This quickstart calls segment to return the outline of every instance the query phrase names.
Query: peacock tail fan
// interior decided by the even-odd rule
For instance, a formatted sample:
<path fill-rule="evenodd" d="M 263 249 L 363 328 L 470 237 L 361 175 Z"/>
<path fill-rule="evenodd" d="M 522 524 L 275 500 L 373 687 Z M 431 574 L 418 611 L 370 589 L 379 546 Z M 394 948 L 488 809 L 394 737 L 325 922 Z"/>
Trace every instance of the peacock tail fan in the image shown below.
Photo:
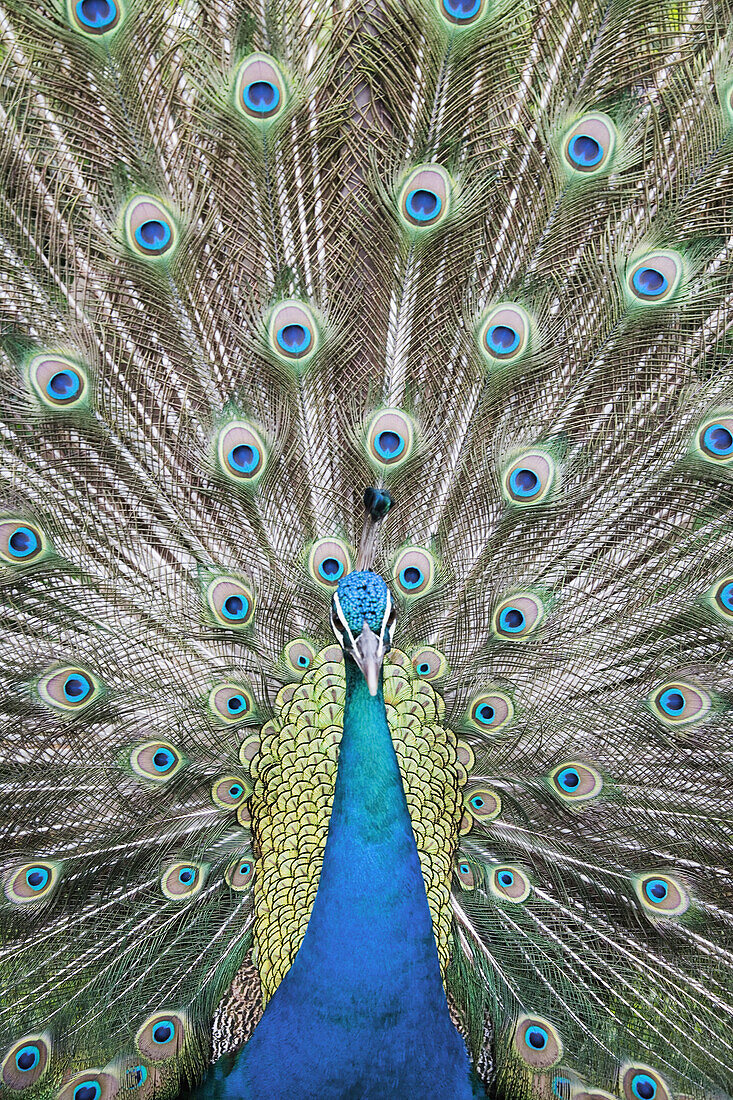
<path fill-rule="evenodd" d="M 0 1092 L 42 1100 L 174 1097 L 246 1040 L 297 956 L 315 899 L 334 794 L 345 707 L 344 663 L 329 630 L 329 604 L 341 578 L 371 568 L 388 582 L 397 611 L 396 639 L 383 668 L 385 705 L 417 846 L 445 988 L 477 1072 L 498 1100 L 722 1100 L 733 1093 L 733 717 L 733 235 L 733 6 L 726 0 L 356 0 L 180 0 L 10 0 L 0 8 L 0 537 L 2 732 L 0 748 Z"/>

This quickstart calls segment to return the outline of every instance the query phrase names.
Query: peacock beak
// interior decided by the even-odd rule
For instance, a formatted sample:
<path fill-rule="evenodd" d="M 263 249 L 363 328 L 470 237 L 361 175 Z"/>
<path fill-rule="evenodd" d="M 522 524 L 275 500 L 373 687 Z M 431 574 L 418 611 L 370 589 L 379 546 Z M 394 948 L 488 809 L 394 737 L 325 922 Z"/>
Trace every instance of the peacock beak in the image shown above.
<path fill-rule="evenodd" d="M 371 696 L 376 696 L 379 684 L 379 676 L 385 650 L 384 644 L 378 635 L 373 632 L 365 619 L 362 631 L 355 640 L 352 652 L 352 656 L 365 678 Z"/>

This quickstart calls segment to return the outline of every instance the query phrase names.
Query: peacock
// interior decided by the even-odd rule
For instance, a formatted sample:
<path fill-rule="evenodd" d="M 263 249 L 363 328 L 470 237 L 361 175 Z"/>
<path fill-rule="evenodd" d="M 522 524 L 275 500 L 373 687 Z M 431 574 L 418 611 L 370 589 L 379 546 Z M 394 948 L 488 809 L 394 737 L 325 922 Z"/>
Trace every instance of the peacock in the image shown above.
<path fill-rule="evenodd" d="M 0 1094 L 20 1100 L 721 1100 L 733 1094 L 733 4 L 724 0 L 4 0 L 0 6 L 0 989 Z"/>

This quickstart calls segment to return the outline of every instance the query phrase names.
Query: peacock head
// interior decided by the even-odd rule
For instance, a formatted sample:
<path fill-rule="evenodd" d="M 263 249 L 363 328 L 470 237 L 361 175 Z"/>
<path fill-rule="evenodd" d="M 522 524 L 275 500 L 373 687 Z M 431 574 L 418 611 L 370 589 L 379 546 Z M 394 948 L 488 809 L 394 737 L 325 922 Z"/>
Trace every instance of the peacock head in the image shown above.
<path fill-rule="evenodd" d="M 357 571 L 349 574 L 340 581 L 332 599 L 331 616 L 332 628 L 346 659 L 352 659 L 364 675 L 371 695 L 376 696 L 378 689 L 380 671 L 385 653 L 391 648 L 396 612 L 389 589 L 382 578 L 370 571 Z"/>

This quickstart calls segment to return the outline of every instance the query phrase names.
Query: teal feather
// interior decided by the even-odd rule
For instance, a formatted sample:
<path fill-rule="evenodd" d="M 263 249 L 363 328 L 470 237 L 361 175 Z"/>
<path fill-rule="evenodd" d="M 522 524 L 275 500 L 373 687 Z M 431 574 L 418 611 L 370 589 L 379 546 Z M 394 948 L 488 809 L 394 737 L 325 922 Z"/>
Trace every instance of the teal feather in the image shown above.
<path fill-rule="evenodd" d="M 731 702 L 733 385 L 730 216 L 733 144 L 732 8 L 728 1 L 381 0 L 347 5 L 279 0 L 152 5 L 148 0 L 11 0 L 0 13 L 0 880 L 0 1086 L 40 1100 L 111 1100 L 116 1096 L 464 1096 L 721 1100 L 732 1095 L 733 947 Z"/>

